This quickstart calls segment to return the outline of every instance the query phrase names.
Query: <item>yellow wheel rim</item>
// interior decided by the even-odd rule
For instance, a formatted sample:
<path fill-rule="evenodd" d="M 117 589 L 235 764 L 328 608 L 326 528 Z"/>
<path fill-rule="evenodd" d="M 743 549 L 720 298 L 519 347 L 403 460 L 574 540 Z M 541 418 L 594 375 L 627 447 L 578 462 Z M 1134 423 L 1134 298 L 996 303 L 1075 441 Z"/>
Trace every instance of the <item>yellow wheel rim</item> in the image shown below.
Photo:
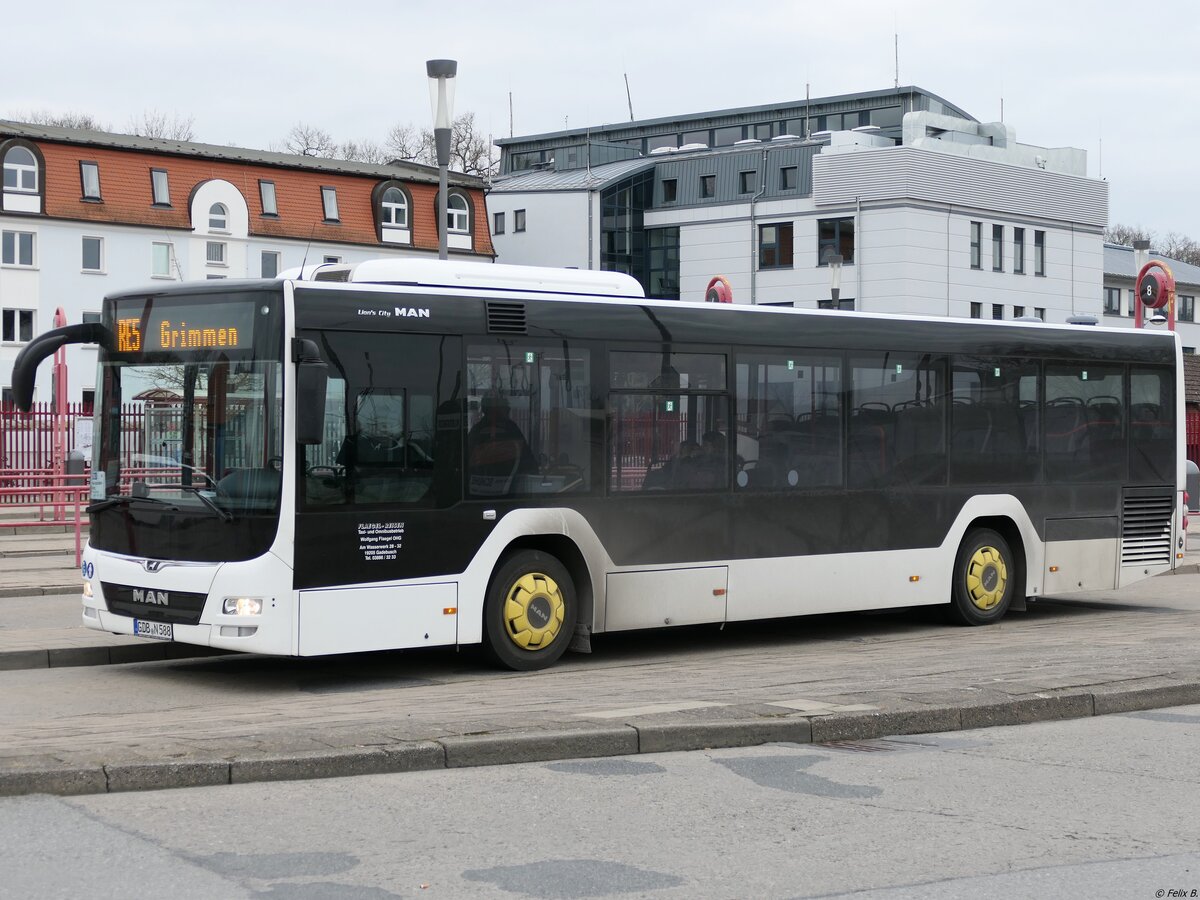
<path fill-rule="evenodd" d="M 544 649 L 552 644 L 560 632 L 565 615 L 565 603 L 561 590 L 555 581 L 544 573 L 533 572 L 525 574 L 515 581 L 507 593 L 504 612 L 504 621 L 508 636 L 518 646 L 526 650 L 535 651 Z"/>
<path fill-rule="evenodd" d="M 977 549 L 968 563 L 966 575 L 967 592 L 973 604 L 980 610 L 987 611 L 996 607 L 1004 596 L 1007 583 L 1007 570 L 1003 557 L 995 547 L 984 546 Z"/>

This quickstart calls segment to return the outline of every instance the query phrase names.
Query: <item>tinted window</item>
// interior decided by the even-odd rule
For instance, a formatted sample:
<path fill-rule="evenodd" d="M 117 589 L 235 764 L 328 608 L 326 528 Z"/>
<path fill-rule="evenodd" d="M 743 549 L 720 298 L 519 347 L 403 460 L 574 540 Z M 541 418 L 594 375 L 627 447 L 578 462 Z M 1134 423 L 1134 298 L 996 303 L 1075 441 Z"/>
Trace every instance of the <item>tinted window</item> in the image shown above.
<path fill-rule="evenodd" d="M 1130 399 L 1129 414 L 1130 440 L 1130 481 L 1137 483 L 1148 482 L 1175 483 L 1175 418 L 1173 373 L 1168 369 L 1134 368 L 1130 372 Z"/>
<path fill-rule="evenodd" d="M 944 359 L 926 354 L 880 352 L 852 356 L 850 360 L 851 391 L 848 456 L 850 487 L 873 487 L 945 483 L 946 468 Z"/>
<path fill-rule="evenodd" d="M 1043 419 L 1046 477 L 1048 481 L 1088 481 L 1123 480 L 1125 471 L 1123 380 L 1121 367 L 1084 364 L 1047 364 L 1045 383 L 1046 400 Z"/>
<path fill-rule="evenodd" d="M 593 446 L 599 435 L 598 420 L 592 415 L 590 351 L 561 343 L 550 345 L 522 340 L 499 340 L 469 347 L 467 371 L 468 427 L 466 442 L 468 495 L 480 497 L 520 495 L 584 491 L 590 489 Z"/>
<path fill-rule="evenodd" d="M 953 364 L 950 445 L 950 479 L 957 484 L 1027 483 L 1038 480 L 1040 457 L 1038 450 L 1038 405 L 1037 400 L 1038 366 L 1036 362 L 1008 359 L 969 357 L 956 357 Z"/>
<path fill-rule="evenodd" d="M 841 395 L 841 357 L 804 352 L 739 355 L 736 366 L 737 486 L 743 489 L 789 489 L 840 485 L 842 480 Z"/>
<path fill-rule="evenodd" d="M 305 503 L 309 506 L 386 504 L 416 507 L 446 507 L 459 500 L 461 482 L 460 347 L 457 337 L 376 335 L 347 332 L 325 332 L 315 337 L 329 366 L 324 442 L 305 448 L 306 467 L 304 482 Z"/>
<path fill-rule="evenodd" d="M 726 395 L 622 393 L 610 395 L 612 440 L 610 463 L 610 490 L 615 491 L 700 491 L 724 489 L 728 486 L 730 462 Z"/>

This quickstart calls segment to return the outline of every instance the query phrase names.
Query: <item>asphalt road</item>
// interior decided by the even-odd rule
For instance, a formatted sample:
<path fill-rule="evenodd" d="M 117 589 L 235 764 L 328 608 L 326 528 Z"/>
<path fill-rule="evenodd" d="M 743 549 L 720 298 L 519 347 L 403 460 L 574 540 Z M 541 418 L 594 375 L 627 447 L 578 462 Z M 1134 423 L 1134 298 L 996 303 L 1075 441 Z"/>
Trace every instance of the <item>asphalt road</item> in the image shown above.
<path fill-rule="evenodd" d="M 335 779 L 67 798 L 39 796 L 0 798 L 0 898 L 272 898 L 381 900 L 398 897 L 509 898 L 750 898 L 854 896 L 877 898 L 1025 897 L 1150 898 L 1200 889 L 1200 780 L 1194 751 L 1200 736 L 1200 705 L 1071 721 L 821 745 L 772 744 L 759 747 Z"/>

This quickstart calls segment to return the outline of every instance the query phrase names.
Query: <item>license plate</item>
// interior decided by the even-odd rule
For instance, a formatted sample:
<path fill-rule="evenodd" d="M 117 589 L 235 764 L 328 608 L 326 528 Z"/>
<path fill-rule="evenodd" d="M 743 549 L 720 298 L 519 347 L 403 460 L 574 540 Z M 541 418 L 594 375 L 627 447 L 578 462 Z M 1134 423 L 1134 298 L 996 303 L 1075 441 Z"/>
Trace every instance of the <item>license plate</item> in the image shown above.
<path fill-rule="evenodd" d="M 153 622 L 134 619 L 134 636 L 143 637 L 158 640 L 173 641 L 173 624 Z"/>

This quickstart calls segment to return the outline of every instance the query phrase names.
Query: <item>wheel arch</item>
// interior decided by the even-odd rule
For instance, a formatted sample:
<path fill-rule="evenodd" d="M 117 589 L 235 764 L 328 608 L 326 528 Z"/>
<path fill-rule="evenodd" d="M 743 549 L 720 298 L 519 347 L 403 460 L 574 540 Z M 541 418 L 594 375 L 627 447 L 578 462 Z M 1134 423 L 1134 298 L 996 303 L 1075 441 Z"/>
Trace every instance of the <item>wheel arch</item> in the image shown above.
<path fill-rule="evenodd" d="M 578 606 L 576 626 L 585 625 L 590 636 L 595 601 L 592 578 L 582 551 L 570 537 L 560 534 L 536 534 L 517 537 L 507 544 L 497 558 L 488 579 L 489 584 L 501 567 L 514 555 L 522 551 L 529 550 L 544 552 L 559 560 L 571 576 Z M 487 614 L 481 608 L 481 616 Z"/>
<path fill-rule="evenodd" d="M 1028 556 L 1021 530 L 1013 519 L 1004 515 L 979 516 L 969 522 L 959 542 L 960 550 L 976 529 L 992 529 L 1004 538 L 1013 554 L 1016 570 L 1014 584 L 1020 587 L 1011 600 L 1009 610 L 1025 611 L 1026 607 L 1026 586 L 1028 582 Z"/>

